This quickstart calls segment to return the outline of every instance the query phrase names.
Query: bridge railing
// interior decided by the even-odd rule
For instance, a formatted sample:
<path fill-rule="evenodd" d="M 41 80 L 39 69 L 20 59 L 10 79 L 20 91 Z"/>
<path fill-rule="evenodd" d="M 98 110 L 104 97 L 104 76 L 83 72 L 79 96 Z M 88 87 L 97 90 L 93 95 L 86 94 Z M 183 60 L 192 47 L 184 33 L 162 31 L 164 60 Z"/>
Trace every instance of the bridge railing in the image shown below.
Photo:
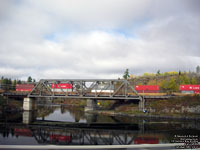
<path fill-rule="evenodd" d="M 76 98 L 85 98 L 106 99 L 134 99 L 138 99 L 139 96 L 137 92 L 134 88 L 134 85 L 130 84 L 129 81 L 125 80 L 107 79 L 41 79 L 28 96 L 31 97 L 55 97 Z"/>

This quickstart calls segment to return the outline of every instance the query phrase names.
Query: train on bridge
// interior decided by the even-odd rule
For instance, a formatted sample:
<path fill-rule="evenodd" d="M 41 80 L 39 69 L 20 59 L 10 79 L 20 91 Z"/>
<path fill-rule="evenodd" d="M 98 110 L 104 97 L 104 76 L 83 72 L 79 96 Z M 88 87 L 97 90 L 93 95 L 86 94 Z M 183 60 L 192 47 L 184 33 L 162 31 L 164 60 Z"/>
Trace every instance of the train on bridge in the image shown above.
<path fill-rule="evenodd" d="M 159 85 L 135 85 L 134 87 L 138 94 L 141 95 L 166 95 L 170 93 L 163 92 L 160 89 Z M 200 94 L 200 85 L 180 85 L 179 88 L 179 93 L 176 92 L 172 92 L 169 94 L 176 95 Z M 65 83 L 61 83 L 57 84 L 51 84 L 51 86 L 50 88 L 52 92 L 72 92 L 76 90 L 72 85 L 73 84 Z M 95 87 L 91 90 L 92 93 L 96 92 L 109 93 L 113 93 L 114 91 L 114 87 L 112 86 L 102 84 L 102 85 Z M 31 92 L 35 86 L 35 84 L 17 84 L 16 87 L 16 91 L 21 92 Z"/>

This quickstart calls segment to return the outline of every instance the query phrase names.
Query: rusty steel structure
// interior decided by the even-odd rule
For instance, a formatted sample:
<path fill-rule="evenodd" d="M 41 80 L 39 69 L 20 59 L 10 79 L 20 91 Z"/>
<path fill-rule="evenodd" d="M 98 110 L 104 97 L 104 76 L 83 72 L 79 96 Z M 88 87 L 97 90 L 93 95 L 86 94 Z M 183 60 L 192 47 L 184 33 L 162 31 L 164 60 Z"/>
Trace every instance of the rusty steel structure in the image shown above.
<path fill-rule="evenodd" d="M 141 100 L 142 97 L 138 94 L 134 87 L 135 86 L 128 81 L 129 80 L 115 79 L 41 79 L 36 85 L 33 89 L 28 95 L 28 97 L 51 97 L 72 98 L 89 99 L 114 100 Z M 66 84 L 70 85 L 71 89 L 66 89 L 64 90 L 60 85 L 62 84 Z M 53 88 L 52 85 L 57 85 L 57 91 L 54 90 L 54 86 Z"/>

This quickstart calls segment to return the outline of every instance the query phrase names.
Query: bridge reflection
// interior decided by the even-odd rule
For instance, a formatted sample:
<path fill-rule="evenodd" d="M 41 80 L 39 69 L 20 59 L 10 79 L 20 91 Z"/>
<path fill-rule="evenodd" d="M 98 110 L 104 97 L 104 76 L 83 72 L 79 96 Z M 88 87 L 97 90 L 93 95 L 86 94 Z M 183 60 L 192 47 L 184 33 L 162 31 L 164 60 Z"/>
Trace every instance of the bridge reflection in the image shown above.
<path fill-rule="evenodd" d="M 195 121 L 183 121 L 157 120 L 137 118 L 131 119 L 127 117 L 117 118 L 118 117 L 109 118 L 113 121 L 102 122 L 100 116 L 90 114 L 86 114 L 83 116 L 81 112 L 78 112 L 78 118 L 74 117 L 74 122 L 58 121 L 47 120 L 47 116 L 52 113 L 51 107 L 47 107 L 50 109 L 44 111 L 43 109 L 39 110 L 39 114 L 33 111 L 25 111 L 22 113 L 14 113 L 4 114 L 0 115 L 0 145 L 3 138 L 1 137 L 9 138 L 13 138 L 14 140 L 23 139 L 34 141 L 33 143 L 43 144 L 66 145 L 118 145 L 141 144 L 148 144 L 165 143 L 169 143 L 171 139 L 173 139 L 175 134 L 183 134 L 200 135 L 200 123 Z M 66 110 L 62 108 L 61 110 L 64 115 Z M 85 119 L 85 122 L 80 122 L 79 119 Z M 73 110 L 70 110 L 70 114 L 73 114 Z M 52 107 L 54 108 L 58 111 L 57 107 Z M 103 119 L 106 120 L 105 116 Z"/>
<path fill-rule="evenodd" d="M 57 122 L 45 122 L 41 121 L 36 123 L 27 125 L 23 124 L 1 124 L 0 127 L 1 134 L 5 137 L 10 135 L 17 137 L 21 136 L 26 137 L 30 137 L 34 138 L 37 142 L 39 144 L 45 144 L 68 145 L 114 145 L 112 144 L 119 145 L 126 145 L 133 144 L 134 142 L 134 138 L 137 134 L 139 130 L 138 125 L 136 124 L 131 125 L 127 126 L 126 124 L 122 124 L 117 126 L 113 124 L 101 124 L 103 125 L 97 124 L 82 124 L 78 123 L 64 124 Z"/>
<path fill-rule="evenodd" d="M 168 131 L 163 132 L 158 130 L 157 132 L 150 130 L 142 134 L 138 125 L 136 124 L 132 125 L 122 124 L 118 126 L 113 124 L 109 125 L 109 124 L 105 125 L 93 124 L 90 125 L 86 124 L 81 124 L 77 125 L 76 123 L 70 124 L 64 124 L 57 122 L 50 122 L 48 123 L 40 122 L 28 125 L 22 124 L 0 124 L 0 137 L 8 138 L 12 138 L 16 140 L 25 139 L 28 141 L 34 141 L 38 144 L 47 145 L 51 144 L 56 145 L 120 145 L 143 144 L 151 144 L 166 143 L 170 143 L 170 139 L 172 139 L 176 133 L 173 129 L 173 134 Z M 200 132 L 195 132 L 196 134 Z M 181 133 L 180 131 L 177 133 Z M 190 133 L 193 134 L 195 133 Z"/>
<path fill-rule="evenodd" d="M 80 145 L 108 145 L 117 144 L 121 145 L 121 144 L 125 145 L 133 143 L 134 139 L 134 130 L 132 131 L 115 130 L 105 129 L 94 129 L 74 128 L 67 128 L 61 127 L 63 128 L 53 127 L 48 127 L 48 128 L 40 126 L 36 126 L 38 127 L 32 127 L 31 126 L 30 131 L 35 139 L 36 139 L 38 143 L 43 144 L 61 144 Z"/>

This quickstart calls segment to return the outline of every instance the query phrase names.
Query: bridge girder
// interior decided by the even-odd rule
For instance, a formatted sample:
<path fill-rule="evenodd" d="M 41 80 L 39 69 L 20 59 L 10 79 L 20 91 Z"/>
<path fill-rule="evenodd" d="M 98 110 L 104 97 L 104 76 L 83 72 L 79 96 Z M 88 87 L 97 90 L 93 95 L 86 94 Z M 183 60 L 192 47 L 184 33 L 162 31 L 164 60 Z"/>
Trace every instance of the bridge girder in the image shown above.
<path fill-rule="evenodd" d="M 28 97 L 55 97 L 70 98 L 91 99 L 117 100 L 126 99 L 137 99 L 141 100 L 141 96 L 139 96 L 133 85 L 127 80 L 117 79 L 41 79 L 34 88 L 29 94 Z M 60 85 L 62 84 L 68 84 L 72 87 L 69 89 L 63 89 Z M 55 87 L 54 85 L 52 89 L 52 84 L 57 86 L 55 92 Z"/>

